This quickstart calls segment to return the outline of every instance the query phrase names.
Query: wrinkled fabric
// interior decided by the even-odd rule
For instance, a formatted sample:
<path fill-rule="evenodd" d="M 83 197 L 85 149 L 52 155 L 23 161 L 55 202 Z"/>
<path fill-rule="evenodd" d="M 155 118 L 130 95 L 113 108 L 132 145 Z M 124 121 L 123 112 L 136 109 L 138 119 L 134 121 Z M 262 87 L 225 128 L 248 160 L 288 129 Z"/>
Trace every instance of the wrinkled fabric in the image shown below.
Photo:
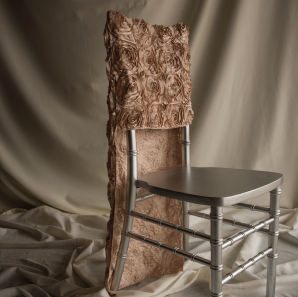
<path fill-rule="evenodd" d="M 262 170 L 284 173 L 284 181 L 281 204 L 285 209 L 297 207 L 297 182 L 298 144 L 297 90 L 298 2 L 294 0 L 229 0 L 225 1 L 211 0 L 90 0 L 86 1 L 0 0 L 0 207 L 3 211 L 15 207 L 29 207 L 47 204 L 68 212 L 84 214 L 104 214 L 109 212 L 110 208 L 107 198 L 108 177 L 106 168 L 108 145 L 106 134 L 106 123 L 108 119 L 107 98 L 108 84 L 105 61 L 106 53 L 103 34 L 107 10 L 120 11 L 129 18 L 143 19 L 148 23 L 169 26 L 183 21 L 190 29 L 191 75 L 194 86 L 191 93 L 192 104 L 195 116 L 190 129 L 191 151 L 191 166 L 212 166 Z M 258 197 L 253 203 L 268 206 L 268 200 Z"/>
<path fill-rule="evenodd" d="M 108 219 L 108 215 L 98 216 L 84 216 L 67 214 L 46 206 L 42 206 L 28 211 L 15 214 L 0 216 L 1 235 L 0 248 L 0 296 L 15 296 L 23 294 L 27 296 L 79 296 L 88 295 L 95 292 L 99 296 L 97 292 L 103 288 L 103 284 L 105 264 L 105 248 L 106 226 Z"/>
<path fill-rule="evenodd" d="M 61 212 L 47 206 L 42 206 L 24 212 L 0 216 L 0 297 L 13 297 L 21 295 L 28 297 L 55 296 L 81 296 L 104 297 L 109 296 L 104 286 L 105 256 L 104 248 L 105 244 L 107 215 L 75 215 Z M 149 280 L 117 292 L 118 297 L 130 296 L 151 297 L 155 296 L 190 297 L 209 297 L 209 283 L 210 279 L 209 268 L 187 260 L 184 265 L 183 271 Z M 277 269 L 277 276 L 276 297 L 296 297 L 298 288 L 297 280 L 298 276 L 298 210 L 282 209 L 280 218 Z M 233 297 L 266 296 L 266 257 L 222 287 L 225 297 Z M 225 249 L 223 253 L 224 264 L 223 275 L 227 274 L 268 246 L 267 236 L 261 233 L 254 233 L 232 246 Z M 237 209 L 230 207 L 223 207 L 224 217 L 247 223 L 254 223 L 269 217 L 263 213 Z M 210 259 L 209 243 L 199 239 L 190 238 L 190 252 Z M 208 220 L 191 216 L 190 227 L 208 233 L 210 225 Z M 223 234 L 224 238 L 239 232 L 239 228 L 224 224 Z M 202 211 L 209 214 L 209 208 Z M 143 246 L 143 242 L 138 245 Z"/>

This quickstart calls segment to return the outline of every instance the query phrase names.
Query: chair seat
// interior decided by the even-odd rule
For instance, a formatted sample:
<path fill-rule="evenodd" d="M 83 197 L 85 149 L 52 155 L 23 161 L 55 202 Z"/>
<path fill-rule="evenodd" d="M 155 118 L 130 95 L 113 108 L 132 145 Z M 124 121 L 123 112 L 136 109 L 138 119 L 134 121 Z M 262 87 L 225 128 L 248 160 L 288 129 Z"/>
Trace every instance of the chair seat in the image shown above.
<path fill-rule="evenodd" d="M 192 203 L 214 206 L 223 206 L 235 204 L 259 196 L 272 190 L 280 186 L 283 181 L 283 175 L 278 173 L 252 170 L 225 168 L 207 167 L 203 168 L 199 167 L 180 167 L 154 173 L 148 174 L 140 178 L 136 183 L 137 187 L 146 188 L 151 193 L 175 199 Z"/>

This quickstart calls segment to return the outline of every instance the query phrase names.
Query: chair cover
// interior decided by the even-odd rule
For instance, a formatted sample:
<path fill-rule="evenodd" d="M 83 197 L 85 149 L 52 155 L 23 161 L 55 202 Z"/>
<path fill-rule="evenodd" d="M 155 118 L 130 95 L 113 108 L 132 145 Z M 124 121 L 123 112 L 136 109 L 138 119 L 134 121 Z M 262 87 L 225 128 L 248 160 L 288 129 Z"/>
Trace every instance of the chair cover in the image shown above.
<path fill-rule="evenodd" d="M 108 161 L 107 165 L 109 178 L 108 191 L 108 197 L 111 207 L 111 212 L 108 230 L 106 249 L 107 258 L 106 285 L 107 290 L 111 295 L 110 286 L 115 266 L 120 242 L 126 202 L 127 162 L 126 131 L 132 129 L 137 130 L 138 165 L 138 176 L 153 172 L 181 166 L 180 127 L 190 124 L 193 118 L 190 96 L 192 85 L 190 74 L 190 52 L 188 44 L 189 31 L 186 25 L 180 23 L 170 27 L 159 25 L 149 25 L 144 20 L 130 19 L 119 12 L 109 11 L 107 15 L 107 21 L 104 33 L 107 56 L 106 61 L 109 84 L 108 99 L 109 118 L 107 126 L 107 135 L 109 143 Z M 184 260 L 178 256 L 141 243 L 131 240 L 120 286 L 122 288 L 140 282 L 145 279 L 165 274 L 175 273 L 182 270 Z M 159 196 L 137 203 L 136 211 L 177 224 L 182 224 L 182 202 Z M 179 248 L 183 247 L 182 235 L 178 233 L 134 218 L 133 232 L 143 235 Z M 146 194 L 145 190 L 141 190 L 139 195 Z"/>

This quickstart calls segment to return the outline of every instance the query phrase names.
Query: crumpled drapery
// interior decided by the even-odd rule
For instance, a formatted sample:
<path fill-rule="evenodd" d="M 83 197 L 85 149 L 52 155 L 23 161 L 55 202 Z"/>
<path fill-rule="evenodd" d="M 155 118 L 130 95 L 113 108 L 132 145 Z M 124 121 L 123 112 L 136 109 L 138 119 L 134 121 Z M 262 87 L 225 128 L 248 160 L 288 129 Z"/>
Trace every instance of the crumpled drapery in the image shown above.
<path fill-rule="evenodd" d="M 106 224 L 108 220 L 108 215 L 77 215 L 64 213 L 47 206 L 42 206 L 24 212 L 0 216 L 0 297 L 13 297 L 21 295 L 28 297 L 41 297 L 58 296 L 65 297 L 78 296 L 109 297 L 104 287 Z M 146 281 L 117 292 L 117 296 L 159 297 L 168 295 L 174 297 L 188 296 L 209 297 L 209 268 L 187 260 L 183 272 L 164 276 L 158 279 Z M 280 232 L 278 250 L 277 280 L 276 297 L 296 297 L 298 290 L 298 211 L 282 209 L 280 219 Z M 223 291 L 225 297 L 234 297 L 265 296 L 266 290 L 266 257 L 224 286 Z M 226 274 L 267 247 L 268 242 L 266 234 L 255 233 L 223 251 L 224 266 L 223 273 Z M 225 218 L 251 223 L 265 219 L 267 215 L 263 213 L 253 212 L 253 219 L 250 210 L 241 210 L 230 207 L 223 207 Z M 191 238 L 191 252 L 206 258 L 210 257 L 209 243 L 198 239 Z M 210 221 L 195 217 L 191 217 L 190 228 L 209 232 Z M 224 237 L 228 237 L 240 230 L 236 227 L 224 224 Z M 209 209 L 203 211 L 208 213 Z"/>

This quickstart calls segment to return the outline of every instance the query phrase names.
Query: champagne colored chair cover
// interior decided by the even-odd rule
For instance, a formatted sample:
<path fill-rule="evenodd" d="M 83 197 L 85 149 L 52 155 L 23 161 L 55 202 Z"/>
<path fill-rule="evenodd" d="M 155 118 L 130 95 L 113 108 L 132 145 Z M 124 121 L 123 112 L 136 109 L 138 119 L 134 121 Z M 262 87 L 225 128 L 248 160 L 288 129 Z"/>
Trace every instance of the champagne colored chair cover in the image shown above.
<path fill-rule="evenodd" d="M 111 209 L 106 248 L 107 267 L 105 283 L 107 290 L 111 294 L 110 288 L 120 242 L 126 202 L 127 162 L 126 130 L 137 129 L 138 169 L 139 176 L 158 171 L 181 166 L 180 127 L 190 124 L 193 118 L 190 96 L 192 85 L 190 74 L 190 52 L 188 44 L 189 29 L 182 23 L 169 27 L 158 25 L 149 25 L 143 20 L 125 18 L 120 12 L 109 11 L 107 15 L 107 21 L 104 33 L 107 56 L 106 61 L 109 84 L 108 98 L 109 120 L 107 126 L 107 135 L 109 143 L 108 161 L 107 165 L 109 178 L 108 191 L 108 197 Z M 180 257 L 130 239 L 130 244 L 120 286 L 122 288 L 159 275 L 174 273 L 182 270 L 184 260 Z M 182 205 L 180 201 L 159 196 L 136 203 L 136 211 L 177 224 L 182 224 Z M 183 239 L 181 234 L 143 221 L 135 218 L 132 231 L 179 248 L 183 248 Z M 138 195 L 147 194 L 143 188 Z"/>

